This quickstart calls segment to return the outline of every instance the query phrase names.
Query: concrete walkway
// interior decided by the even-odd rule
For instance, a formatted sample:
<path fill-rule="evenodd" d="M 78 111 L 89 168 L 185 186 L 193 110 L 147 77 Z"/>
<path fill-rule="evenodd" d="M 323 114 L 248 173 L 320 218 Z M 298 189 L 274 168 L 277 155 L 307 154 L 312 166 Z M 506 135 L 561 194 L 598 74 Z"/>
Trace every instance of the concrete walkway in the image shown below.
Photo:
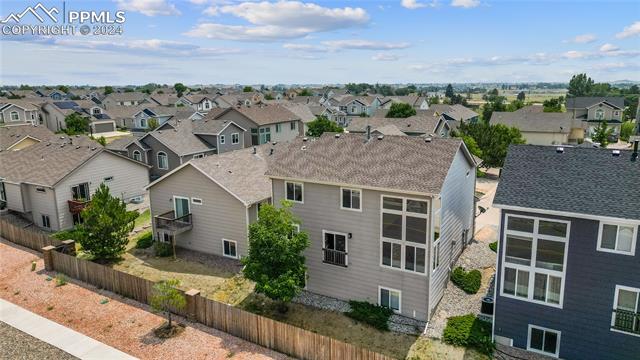
<path fill-rule="evenodd" d="M 24 309 L 10 302 L 0 299 L 0 321 L 5 323 L 19 330 L 54 346 L 72 355 L 81 359 L 97 359 L 132 360 L 136 358 L 84 335 L 38 315 Z"/>

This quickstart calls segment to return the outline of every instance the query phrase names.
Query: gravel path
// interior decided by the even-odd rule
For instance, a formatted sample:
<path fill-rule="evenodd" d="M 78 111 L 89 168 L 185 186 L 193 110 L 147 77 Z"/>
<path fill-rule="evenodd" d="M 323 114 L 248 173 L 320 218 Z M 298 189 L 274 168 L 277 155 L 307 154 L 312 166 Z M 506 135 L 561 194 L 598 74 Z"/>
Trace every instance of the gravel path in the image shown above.
<path fill-rule="evenodd" d="M 77 358 L 55 347 L 33 337 L 0 321 L 0 359 L 44 360 L 71 360 Z"/>

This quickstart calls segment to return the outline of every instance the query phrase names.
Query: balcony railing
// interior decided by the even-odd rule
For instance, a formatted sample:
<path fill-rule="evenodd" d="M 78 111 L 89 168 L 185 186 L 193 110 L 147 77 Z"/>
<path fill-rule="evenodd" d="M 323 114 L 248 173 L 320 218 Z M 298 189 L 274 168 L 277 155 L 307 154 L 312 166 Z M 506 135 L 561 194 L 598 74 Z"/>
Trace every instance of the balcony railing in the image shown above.
<path fill-rule="evenodd" d="M 347 252 L 340 251 L 329 249 L 323 249 L 323 262 L 330 264 L 347 267 L 348 263 L 348 256 Z"/>
<path fill-rule="evenodd" d="M 77 214 L 81 212 L 88 204 L 90 202 L 87 200 L 69 200 L 68 203 L 69 208 L 69 212 L 72 214 Z"/>
<path fill-rule="evenodd" d="M 174 211 L 170 211 L 160 215 L 155 216 L 156 227 L 163 230 L 177 234 L 192 229 L 192 214 L 187 214 L 177 218 L 176 219 Z"/>
<path fill-rule="evenodd" d="M 619 309 L 613 309 L 613 324 L 612 328 L 616 330 L 640 335 L 640 313 L 638 313 L 631 311 Z"/>

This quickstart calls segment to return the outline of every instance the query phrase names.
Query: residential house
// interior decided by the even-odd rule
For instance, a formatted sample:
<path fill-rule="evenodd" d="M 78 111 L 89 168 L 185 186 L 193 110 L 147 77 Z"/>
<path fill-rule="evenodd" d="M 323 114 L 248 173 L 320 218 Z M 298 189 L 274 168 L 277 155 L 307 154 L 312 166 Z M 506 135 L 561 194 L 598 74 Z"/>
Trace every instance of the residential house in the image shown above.
<path fill-rule="evenodd" d="M 376 96 L 346 96 L 338 102 L 338 106 L 339 110 L 344 111 L 349 118 L 364 116 L 372 116 L 381 104 L 380 98 Z"/>
<path fill-rule="evenodd" d="M 493 204 L 501 210 L 494 309 L 493 336 L 497 343 L 557 358 L 590 360 L 635 359 L 640 353 L 640 253 L 638 228 L 640 224 L 640 193 L 636 185 L 640 176 L 640 162 L 632 151 L 558 146 L 515 145 L 509 148 Z"/>
<path fill-rule="evenodd" d="M 346 127 L 349 123 L 346 112 L 339 110 L 338 107 L 326 107 L 322 105 L 313 105 L 309 107 L 312 113 L 316 116 L 323 116 L 332 121 L 336 123 L 342 127 Z"/>
<path fill-rule="evenodd" d="M 40 107 L 32 102 L 22 99 L 17 100 L 4 100 L 0 101 L 0 125 L 8 126 L 28 124 L 37 124 L 41 121 Z"/>
<path fill-rule="evenodd" d="M 74 113 L 86 118 L 90 121 L 90 133 L 97 134 L 116 131 L 116 120 L 112 118 L 102 107 L 90 100 L 77 100 L 73 101 L 69 100 L 67 101 L 55 101 L 45 103 L 42 108 L 44 115 L 44 123 L 51 131 L 59 131 L 66 128 L 66 117 Z"/>
<path fill-rule="evenodd" d="M 391 125 L 395 127 L 404 134 L 411 136 L 431 136 L 448 137 L 450 130 L 448 123 L 442 116 L 424 114 L 403 118 L 367 117 L 353 118 L 345 130 L 350 133 L 366 133 L 368 126 L 371 131 L 379 131 L 383 128 Z"/>
<path fill-rule="evenodd" d="M 32 145 L 45 141 L 49 141 L 57 137 L 57 135 L 45 127 L 36 124 L 32 124 L 26 124 L 11 126 L 4 126 L 0 127 L 0 151 L 16 151 L 24 149 Z"/>
<path fill-rule="evenodd" d="M 195 111 L 205 114 L 209 111 L 215 107 L 219 107 L 217 103 L 210 97 L 206 95 L 197 94 L 193 95 L 185 95 L 181 97 L 176 100 L 176 106 L 189 106 Z"/>
<path fill-rule="evenodd" d="M 271 195 L 270 181 L 265 175 L 267 163 L 274 145 L 266 145 L 245 149 L 188 161 L 148 186 L 154 237 L 157 241 L 174 242 L 177 246 L 202 252 L 237 259 L 248 254 L 248 226 L 257 219 L 260 204 L 269 202 Z"/>
<path fill-rule="evenodd" d="M 147 94 L 140 92 L 115 92 L 107 95 L 102 101 L 102 102 L 107 110 L 114 106 L 134 106 L 149 102 Z"/>
<path fill-rule="evenodd" d="M 471 123 L 476 123 L 479 118 L 479 114 L 468 108 L 460 104 L 451 105 L 445 104 L 434 104 L 429 106 L 429 111 L 433 111 L 439 115 L 443 115 L 449 123 L 452 129 L 457 129 L 460 123 L 460 122 Z"/>
<path fill-rule="evenodd" d="M 8 209 L 18 213 L 42 229 L 53 231 L 68 229 L 82 220 L 80 212 L 84 208 L 99 185 L 103 183 L 108 185 L 113 196 L 119 197 L 126 201 L 143 198 L 145 192 L 143 188 L 148 184 L 148 166 L 107 150 L 87 137 L 81 137 L 60 137 L 37 143 L 17 151 L 4 151 L 0 153 L 0 191 Z"/>
<path fill-rule="evenodd" d="M 56 89 L 47 89 L 43 88 L 41 89 L 36 89 L 34 92 L 39 96 L 43 97 L 47 97 L 55 101 L 59 101 L 64 100 L 68 98 L 68 95 L 64 92 L 60 90 Z"/>
<path fill-rule="evenodd" d="M 300 230 L 308 232 L 311 244 L 305 253 L 308 270 L 306 289 L 311 292 L 343 300 L 361 300 L 388 307 L 402 315 L 427 322 L 442 296 L 453 264 L 472 236 L 474 224 L 474 193 L 476 166 L 462 141 L 458 139 L 424 138 L 405 136 L 389 136 L 367 137 L 362 134 L 326 134 L 314 139 L 300 138 L 276 150 L 266 173 L 271 178 L 273 203 L 278 204 L 285 198 L 293 203 L 292 212 L 300 221 Z"/>
<path fill-rule="evenodd" d="M 80 100 L 89 100 L 101 97 L 104 90 L 96 89 L 77 88 L 69 89 L 68 95 L 70 99 L 76 98 Z"/>
<path fill-rule="evenodd" d="M 429 105 L 426 97 L 417 95 L 410 95 L 406 96 L 391 96 L 383 98 L 381 101 L 380 107 L 385 109 L 389 109 L 393 103 L 404 103 L 410 105 L 417 110 L 425 110 L 429 108 Z"/>
<path fill-rule="evenodd" d="M 27 90 L 14 89 L 6 91 L 14 97 L 27 98 L 32 98 L 39 97 L 38 93 L 37 95 L 33 90 Z"/>
<path fill-rule="evenodd" d="M 607 125 L 614 129 L 613 135 L 616 141 L 620 133 L 620 129 L 623 117 L 624 105 L 624 97 L 573 97 L 566 99 L 566 111 L 572 115 L 575 120 L 582 122 L 581 129 L 575 129 L 576 133 L 571 136 L 573 138 L 589 138 L 594 135 L 596 127 L 602 122 L 607 122 Z"/>
<path fill-rule="evenodd" d="M 174 93 L 163 93 L 161 94 L 154 94 L 150 95 L 149 100 L 150 103 L 162 106 L 174 106 L 180 98 Z"/>
<path fill-rule="evenodd" d="M 577 143 L 580 139 L 570 139 L 569 136 L 577 133 L 571 131 L 574 127 L 574 121 L 571 113 L 543 112 L 543 105 L 530 105 L 512 112 L 493 112 L 490 121 L 491 125 L 500 124 L 519 129 L 527 144 L 540 145 L 552 145 L 573 143 Z"/>

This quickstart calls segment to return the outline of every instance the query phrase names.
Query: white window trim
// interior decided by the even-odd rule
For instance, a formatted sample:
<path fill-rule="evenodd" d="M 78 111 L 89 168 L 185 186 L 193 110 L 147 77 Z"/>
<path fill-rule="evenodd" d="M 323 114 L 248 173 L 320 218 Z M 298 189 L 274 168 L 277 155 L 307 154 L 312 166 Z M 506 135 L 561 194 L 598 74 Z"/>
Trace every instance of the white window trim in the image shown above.
<path fill-rule="evenodd" d="M 42 227 L 44 228 L 51 229 L 51 218 L 49 215 L 45 214 L 41 214 Z M 44 221 L 46 217 L 47 223 L 46 225 Z"/>
<path fill-rule="evenodd" d="M 599 226 L 597 247 L 597 251 L 612 253 L 623 255 L 631 256 L 635 256 L 636 244 L 638 233 L 638 226 L 633 224 L 618 222 L 600 221 Z M 631 251 L 627 252 L 613 249 L 609 249 L 601 247 L 602 241 L 603 229 L 604 225 L 613 225 L 618 227 L 622 226 L 625 227 L 629 227 L 633 228 L 632 240 L 631 247 Z M 618 241 L 619 231 L 617 231 L 615 245 L 617 246 Z"/>
<path fill-rule="evenodd" d="M 566 278 L 567 261 L 569 249 L 569 243 L 571 227 L 571 222 L 564 220 L 524 215 L 505 214 L 504 228 L 501 241 L 502 241 L 501 267 L 500 292 L 500 296 L 562 309 L 563 307 L 564 293 Z M 536 260 L 537 244 L 539 238 L 546 240 L 565 242 L 565 247 L 562 272 L 535 267 Z M 508 233 L 512 235 L 527 237 L 532 237 L 532 243 L 531 266 L 509 263 L 507 266 L 505 262 L 506 246 L 506 238 Z M 543 301 L 533 299 L 536 273 L 549 275 L 561 278 L 561 283 L 559 300 L 559 304 L 555 304 Z M 504 293 L 505 267 L 529 272 L 529 277 L 527 298 Z M 553 236 L 538 234 L 538 225 L 540 220 L 563 223 L 567 224 L 566 237 L 562 238 Z M 510 217 L 534 219 L 534 226 L 533 233 L 522 232 L 507 229 L 508 225 L 508 221 Z M 517 291 L 517 279 L 516 281 L 516 293 Z"/>
<path fill-rule="evenodd" d="M 17 111 L 12 111 L 10 112 L 10 116 L 9 118 L 11 122 L 16 122 L 21 121 L 19 112 Z M 15 114 L 17 115 L 17 119 L 15 119 L 13 118 L 13 114 Z"/>
<path fill-rule="evenodd" d="M 304 183 L 300 182 L 289 181 L 285 181 L 284 184 L 284 190 L 285 200 L 293 202 L 293 203 L 297 203 L 304 204 L 304 198 L 305 200 L 304 191 Z M 300 185 L 301 187 L 302 197 L 302 201 L 290 200 L 287 196 L 287 184 L 294 184 L 294 198 L 295 196 L 295 185 Z"/>
<path fill-rule="evenodd" d="M 386 290 L 390 292 L 397 292 L 398 294 L 399 304 L 399 308 L 398 310 L 392 309 L 394 312 L 399 314 L 402 313 L 402 291 L 400 290 L 395 289 L 383 286 L 378 286 L 378 305 L 381 306 L 381 291 L 382 289 Z M 390 298 L 389 301 L 390 303 Z"/>
<path fill-rule="evenodd" d="M 187 200 L 187 204 L 189 204 L 191 201 L 189 197 L 174 195 L 173 198 L 173 206 L 174 216 L 177 216 L 176 205 L 176 199 L 183 199 Z M 190 205 L 189 206 L 189 214 L 191 214 L 192 213 Z"/>
<path fill-rule="evenodd" d="M 300 231 L 300 224 L 294 223 L 293 225 L 296 229 L 296 233 L 299 233 Z"/>
<path fill-rule="evenodd" d="M 197 198 L 193 197 L 191 199 L 191 203 L 197 205 L 203 205 L 203 200 L 201 198 Z"/>
<path fill-rule="evenodd" d="M 323 252 L 325 249 L 325 234 L 329 233 L 330 234 L 336 235 L 340 235 L 345 237 L 345 265 L 347 268 L 349 263 L 348 258 L 348 244 L 349 240 L 348 235 L 349 234 L 336 231 L 322 229 L 322 248 Z M 328 265 L 334 265 L 336 264 L 326 263 Z M 323 260 L 323 265 L 324 263 L 325 265 L 324 260 Z M 323 255 L 323 259 L 324 259 L 324 253 Z M 335 247 L 335 242 L 334 245 Z"/>
<path fill-rule="evenodd" d="M 379 263 L 382 268 L 405 272 L 423 276 L 429 276 L 430 258 L 431 254 L 429 250 L 429 245 L 431 241 L 431 236 L 427 236 L 426 243 L 423 244 L 406 241 L 406 216 L 425 218 L 427 221 L 427 227 L 426 231 L 428 235 L 431 226 L 430 217 L 430 211 L 426 214 L 415 213 L 406 211 L 406 206 L 407 200 L 411 200 L 427 202 L 427 208 L 431 210 L 431 199 L 425 199 L 413 198 L 391 195 L 380 195 L 380 254 Z M 402 240 L 383 237 L 383 216 L 384 212 L 400 215 L 402 216 Z M 425 249 L 425 273 L 405 269 L 406 246 L 412 246 L 416 248 L 421 248 Z M 393 243 L 401 245 L 401 259 L 400 268 L 395 267 L 383 264 L 383 242 L 388 242 L 392 244 L 391 256 L 393 256 Z M 398 210 L 383 209 L 384 197 L 403 199 L 403 211 Z"/>
<path fill-rule="evenodd" d="M 162 151 L 161 151 L 156 154 L 157 159 L 157 163 L 158 169 L 167 170 L 168 170 L 168 157 L 166 153 Z M 161 167 L 160 164 L 160 156 L 161 154 L 165 156 L 166 160 L 166 165 L 165 167 Z"/>
<path fill-rule="evenodd" d="M 138 161 L 142 161 L 142 155 L 140 151 L 139 150 L 135 150 L 132 152 L 132 156 L 134 160 Z M 138 155 L 139 159 L 136 159 L 136 154 Z"/>
<path fill-rule="evenodd" d="M 624 290 L 633 292 L 637 292 L 640 298 L 640 288 L 636 288 L 620 285 L 616 285 L 614 295 L 614 299 L 612 309 L 617 309 L 619 290 Z M 640 334 L 636 334 L 627 332 L 620 330 L 614 329 L 613 327 L 615 323 L 615 312 L 612 311 L 611 326 L 610 330 L 613 332 L 629 335 L 631 336 L 640 337 Z"/>
<path fill-rule="evenodd" d="M 240 138 L 239 133 L 232 133 L 231 136 L 232 140 L 232 144 L 239 144 L 240 142 Z M 236 137 L 237 141 L 234 141 L 234 136 Z"/>
<path fill-rule="evenodd" d="M 238 248 L 237 241 L 227 239 L 223 238 L 222 241 L 222 253 L 223 257 L 238 259 Z M 224 244 L 225 242 L 234 243 L 236 255 L 234 256 L 225 254 L 224 248 Z"/>
<path fill-rule="evenodd" d="M 529 351 L 536 353 L 554 357 L 557 358 L 559 357 L 559 353 L 561 341 L 561 331 L 556 330 L 535 325 L 529 324 L 528 326 L 527 349 Z M 530 345 L 531 337 L 531 333 L 533 328 L 547 332 L 552 332 L 557 334 L 556 352 L 553 354 L 543 351 L 531 348 Z M 544 336 L 543 338 L 543 348 L 544 346 Z"/>
<path fill-rule="evenodd" d="M 220 135 L 219 140 L 220 144 L 225 144 L 225 135 Z"/>
<path fill-rule="evenodd" d="M 110 182 L 114 180 L 114 176 L 108 176 L 104 178 L 103 177 L 103 182 Z"/>
<path fill-rule="evenodd" d="M 340 191 L 339 194 L 340 196 L 339 201 L 340 205 L 340 209 L 350 211 L 362 212 L 363 194 L 363 193 L 362 189 L 354 188 L 340 187 Z M 354 191 L 358 191 L 360 194 L 360 207 L 358 208 L 347 208 L 343 206 L 343 191 L 345 190 Z"/>
<path fill-rule="evenodd" d="M 206 157 L 205 156 L 205 154 L 203 153 L 198 153 L 200 154 L 195 154 L 191 157 L 194 159 L 198 159 Z"/>

